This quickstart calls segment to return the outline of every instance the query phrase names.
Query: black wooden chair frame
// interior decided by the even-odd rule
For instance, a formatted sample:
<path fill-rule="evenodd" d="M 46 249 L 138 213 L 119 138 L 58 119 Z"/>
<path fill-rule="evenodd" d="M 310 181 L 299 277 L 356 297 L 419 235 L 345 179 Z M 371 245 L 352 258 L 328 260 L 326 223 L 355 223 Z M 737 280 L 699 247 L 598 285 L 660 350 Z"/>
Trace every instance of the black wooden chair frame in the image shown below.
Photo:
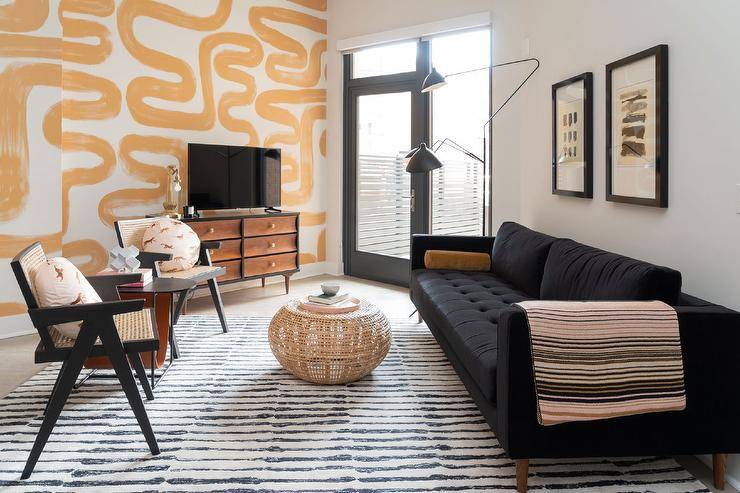
<path fill-rule="evenodd" d="M 198 283 L 206 281 L 224 333 L 229 332 L 219 287 L 216 278 L 226 273 L 225 268 L 219 267 L 206 273 L 188 278 Z M 142 268 L 151 268 L 155 277 L 163 277 L 159 269 L 159 262 L 170 260 L 174 257 L 170 254 L 140 251 L 138 257 Z M 200 241 L 199 265 L 214 267 L 210 255 L 210 251 L 221 248 L 221 241 Z M 176 324 L 187 299 L 187 295 L 180 295 L 176 303 L 172 325 Z M 114 224 L 119 246 L 125 247 L 123 235 L 118 220 Z M 170 350 L 176 351 L 176 343 Z M 179 354 L 174 354 L 177 359 Z"/>
<path fill-rule="evenodd" d="M 148 400 L 154 399 L 141 358 L 140 353 L 158 349 L 157 330 L 152 331 L 152 338 L 122 342 L 113 315 L 142 311 L 145 300 L 131 300 L 123 301 L 119 299 L 116 285 L 135 280 L 124 276 L 92 276 L 87 278 L 104 301 L 96 303 L 40 308 L 22 265 L 23 258 L 40 248 L 40 243 L 36 242 L 22 251 L 10 263 L 27 305 L 30 318 L 40 336 L 41 340 L 35 352 L 35 363 L 41 363 L 62 361 L 62 365 L 49 398 L 42 423 L 20 479 L 30 477 L 63 408 L 88 357 L 105 356 L 109 358 L 152 454 L 159 454 L 159 448 L 131 369 L 133 367 Z M 79 334 L 72 347 L 56 347 L 49 328 L 54 325 L 82 320 Z M 152 327 L 157 327 L 150 311 Z"/>

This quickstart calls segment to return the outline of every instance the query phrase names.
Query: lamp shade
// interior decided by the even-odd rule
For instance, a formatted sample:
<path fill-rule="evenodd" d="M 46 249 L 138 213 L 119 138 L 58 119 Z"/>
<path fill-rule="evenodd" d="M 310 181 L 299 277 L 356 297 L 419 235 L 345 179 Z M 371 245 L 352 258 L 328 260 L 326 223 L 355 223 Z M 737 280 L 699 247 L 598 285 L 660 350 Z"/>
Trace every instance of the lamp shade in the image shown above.
<path fill-rule="evenodd" d="M 442 163 L 428 147 L 423 142 L 417 150 L 413 151 L 407 164 L 406 172 L 413 173 L 425 173 L 442 167 Z"/>
<path fill-rule="evenodd" d="M 434 67 L 432 70 L 425 78 L 422 84 L 421 93 L 432 91 L 443 86 L 447 84 L 445 77 L 438 72 Z"/>

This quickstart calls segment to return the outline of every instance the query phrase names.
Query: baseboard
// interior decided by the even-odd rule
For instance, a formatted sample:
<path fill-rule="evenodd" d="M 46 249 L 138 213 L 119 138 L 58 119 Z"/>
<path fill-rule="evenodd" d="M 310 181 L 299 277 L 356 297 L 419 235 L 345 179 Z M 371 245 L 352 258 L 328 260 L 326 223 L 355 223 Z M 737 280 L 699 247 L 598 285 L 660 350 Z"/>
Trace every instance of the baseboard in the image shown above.
<path fill-rule="evenodd" d="M 740 480 L 728 472 L 727 471 L 725 477 L 727 483 L 740 492 Z M 711 471 L 713 467 L 712 460 L 712 455 L 697 455 L 696 457 L 703 463 L 704 463 Z M 728 470 L 729 472 L 729 456 L 728 458 Z"/>
<path fill-rule="evenodd" d="M 37 333 L 36 329 L 31 326 L 28 328 L 22 328 L 5 331 L 0 332 L 0 340 L 6 339 L 23 336 L 32 335 Z M 30 326 L 30 320 L 29 323 Z"/>

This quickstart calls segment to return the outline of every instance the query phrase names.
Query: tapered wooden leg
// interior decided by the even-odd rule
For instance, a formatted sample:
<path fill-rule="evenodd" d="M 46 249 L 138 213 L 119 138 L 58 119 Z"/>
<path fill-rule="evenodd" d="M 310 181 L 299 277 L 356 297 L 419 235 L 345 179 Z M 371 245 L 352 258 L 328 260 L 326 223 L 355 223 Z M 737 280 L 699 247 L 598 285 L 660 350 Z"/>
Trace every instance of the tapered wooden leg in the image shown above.
<path fill-rule="evenodd" d="M 423 323 L 423 319 L 420 313 L 420 312 L 417 311 L 418 324 L 419 323 Z"/>
<path fill-rule="evenodd" d="M 527 493 L 528 474 L 529 460 L 527 459 L 515 459 L 516 467 L 516 471 L 517 493 Z"/>
<path fill-rule="evenodd" d="M 223 305 L 218 285 L 215 279 L 210 279 L 207 281 L 211 293 L 216 310 L 219 317 L 223 332 L 226 333 L 228 332 L 228 328 L 224 312 Z"/>
<path fill-rule="evenodd" d="M 266 279 L 267 278 L 263 277 L 262 276 L 261 281 L 262 288 L 264 288 L 266 284 Z"/>
<path fill-rule="evenodd" d="M 145 369 L 139 353 L 132 353 L 128 355 L 129 361 L 134 369 L 146 396 L 148 400 L 153 400 L 154 396 L 151 387 L 147 378 L 146 370 Z"/>
<path fill-rule="evenodd" d="M 46 409 L 45 415 L 20 479 L 29 478 L 43 450 L 83 366 L 85 359 L 89 353 L 98 335 L 94 329 L 83 326 L 76 341 L 72 352 L 65 364 L 56 384 Z"/>
<path fill-rule="evenodd" d="M 727 459 L 727 454 L 713 454 L 713 469 L 714 487 L 722 491 L 725 487 L 726 463 Z"/>
<path fill-rule="evenodd" d="M 285 289 L 285 294 L 287 294 L 289 293 L 290 283 L 290 276 L 288 275 L 284 275 Z"/>
<path fill-rule="evenodd" d="M 113 367 L 144 436 L 153 455 L 158 455 L 160 452 L 156 439 L 130 367 L 126 361 L 122 344 L 117 332 L 114 322 L 111 318 L 106 326 L 102 327 L 100 333 L 100 338 L 105 348 Z"/>

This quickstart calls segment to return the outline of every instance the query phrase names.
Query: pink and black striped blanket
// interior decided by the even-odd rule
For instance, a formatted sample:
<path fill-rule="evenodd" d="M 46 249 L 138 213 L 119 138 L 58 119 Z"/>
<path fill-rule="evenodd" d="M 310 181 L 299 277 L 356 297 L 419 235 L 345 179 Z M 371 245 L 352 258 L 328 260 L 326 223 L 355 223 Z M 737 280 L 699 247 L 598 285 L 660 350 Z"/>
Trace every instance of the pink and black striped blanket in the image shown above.
<path fill-rule="evenodd" d="M 529 324 L 539 421 L 542 425 L 553 425 L 566 422 L 604 419 L 637 414 L 684 410 L 686 405 L 681 344 L 677 316 L 673 308 L 660 301 L 638 302 L 582 302 L 533 300 L 517 303 L 526 313 Z"/>

